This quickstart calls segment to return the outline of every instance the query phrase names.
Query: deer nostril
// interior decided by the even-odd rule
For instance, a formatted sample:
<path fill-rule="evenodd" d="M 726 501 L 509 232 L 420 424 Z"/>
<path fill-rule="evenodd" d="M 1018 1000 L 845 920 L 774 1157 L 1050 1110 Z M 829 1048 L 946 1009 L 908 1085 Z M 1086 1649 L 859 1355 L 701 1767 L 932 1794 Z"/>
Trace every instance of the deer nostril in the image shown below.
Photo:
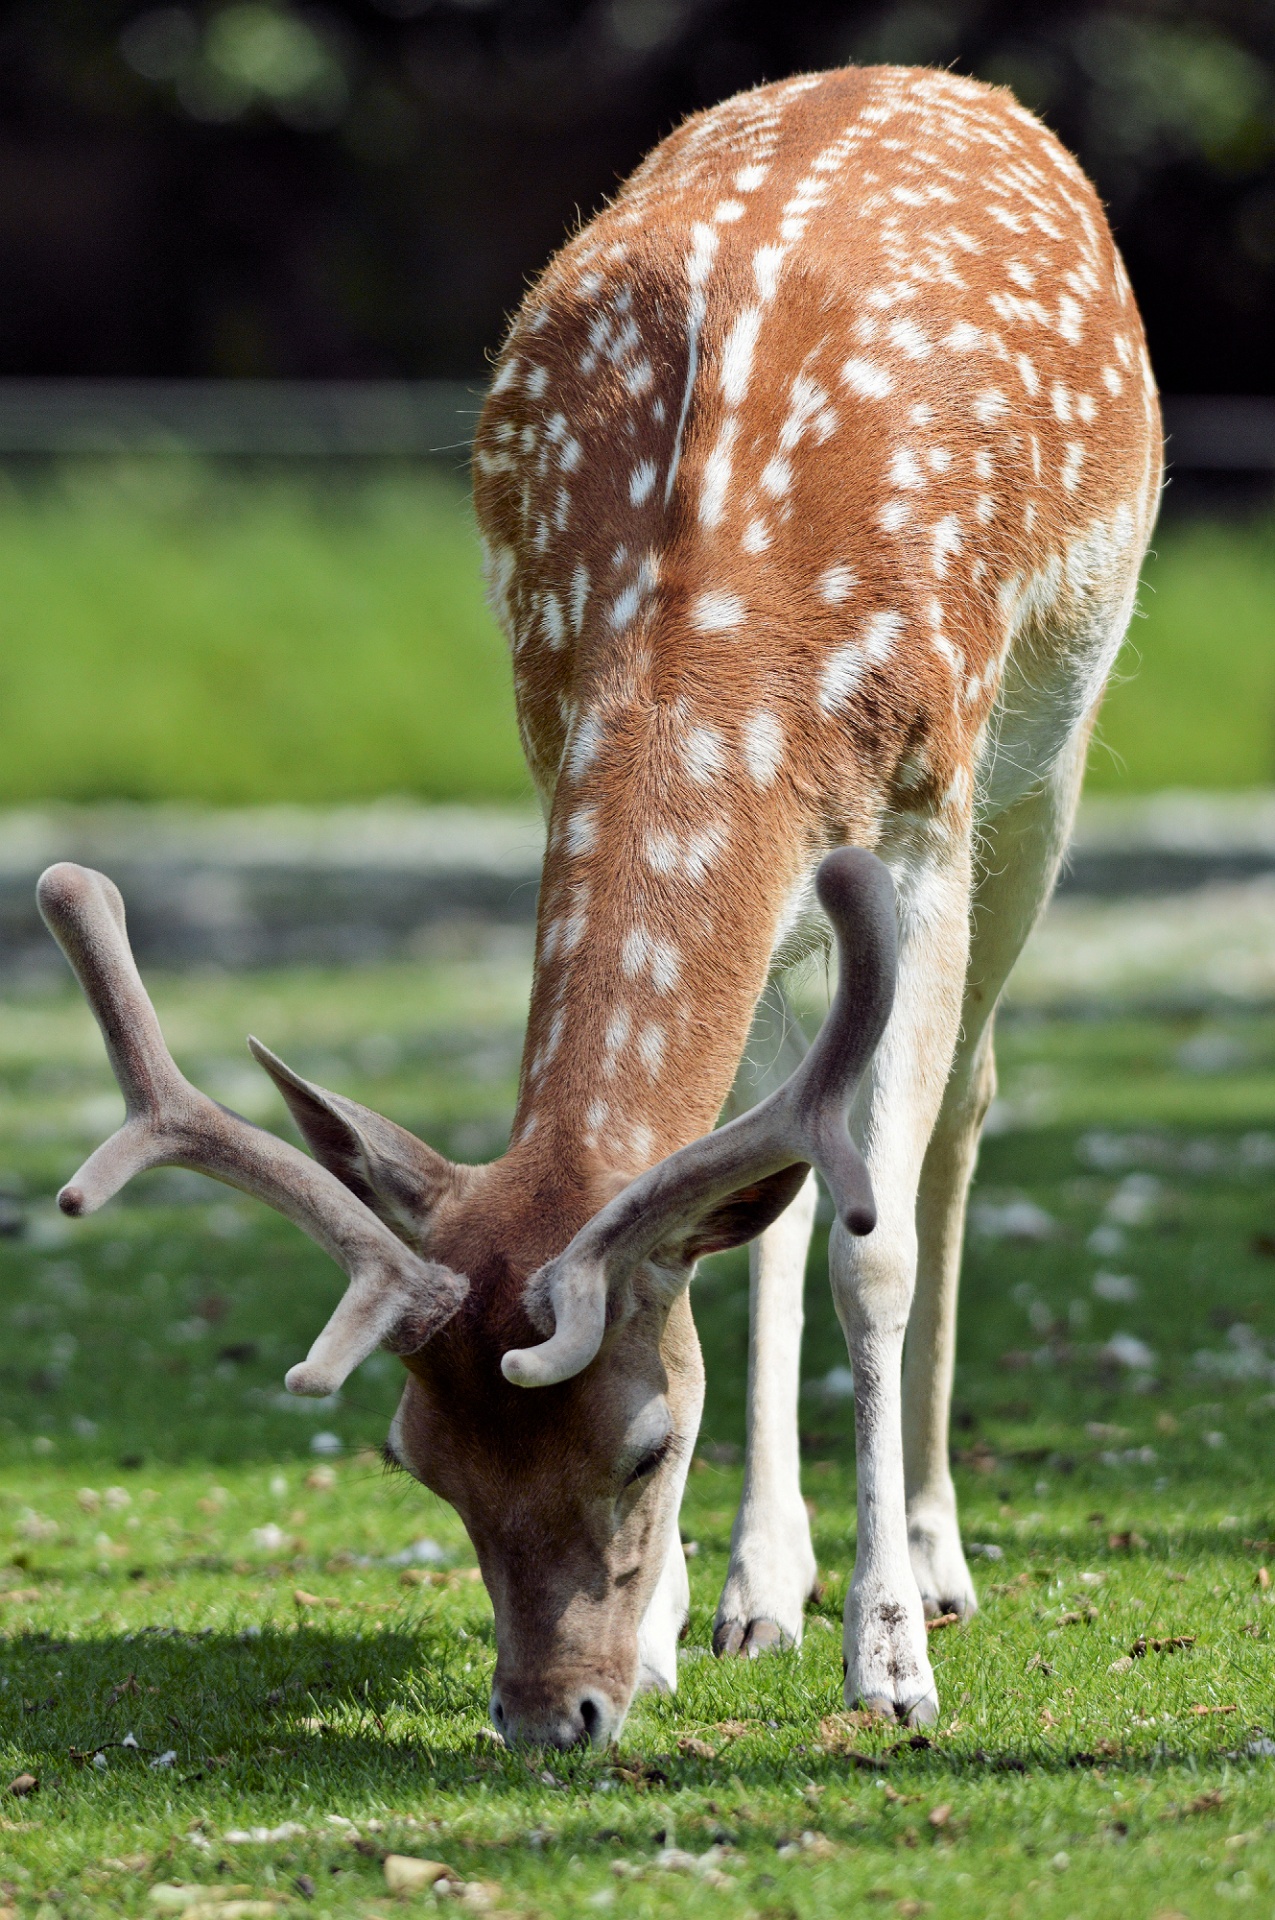
<path fill-rule="evenodd" d="M 602 1716 L 597 1701 L 586 1695 L 581 1701 L 579 1711 L 585 1733 L 591 1744 L 596 1744 Z"/>

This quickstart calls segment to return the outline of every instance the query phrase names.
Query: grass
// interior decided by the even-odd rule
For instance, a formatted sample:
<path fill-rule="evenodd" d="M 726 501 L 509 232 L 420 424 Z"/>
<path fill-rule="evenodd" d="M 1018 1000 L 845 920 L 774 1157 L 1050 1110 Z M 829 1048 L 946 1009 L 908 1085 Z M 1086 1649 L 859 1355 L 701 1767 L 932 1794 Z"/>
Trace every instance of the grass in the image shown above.
<path fill-rule="evenodd" d="M 200 801 L 214 804 L 371 798 L 397 792 L 433 799 L 522 798 L 529 791 L 516 736 L 505 646 L 483 604 L 477 545 L 461 486 L 434 473 L 348 482 L 332 474 L 322 488 L 274 477 L 221 474 L 166 461 L 132 467 L 71 469 L 54 483 L 0 497 L 0 712 L 4 713 L 0 805 L 44 798 Z"/>
<path fill-rule="evenodd" d="M 525 799 L 529 788 L 516 737 L 504 647 L 482 602 L 476 545 L 460 478 L 423 470 L 360 479 L 327 470 L 316 480 L 158 460 L 130 465 L 81 465 L 0 493 L 0 805 L 40 800 L 159 799 L 223 804 L 358 799 L 396 792 L 432 799 Z M 1236 789 L 1275 781 L 1275 522 L 1236 525 L 1178 522 L 1163 527 L 1147 571 L 1144 610 L 1106 709 L 1090 782 L 1098 790 L 1145 792 L 1166 784 Z"/>
<path fill-rule="evenodd" d="M 1163 787 L 1242 788 L 1275 783 L 1275 520 L 1253 522 L 1171 521 L 1160 528 L 1143 574 L 1142 620 L 1136 620 L 1103 710 L 1099 742 L 1091 757 L 1089 783 L 1092 791 L 1147 792 Z"/>
<path fill-rule="evenodd" d="M 695 1283 L 710 1382 L 705 1434 L 686 1499 L 694 1607 L 676 1699 L 639 1701 L 616 1753 L 572 1756 L 507 1754 L 483 1735 L 493 1645 L 490 1611 L 455 1516 L 374 1459 L 396 1396 L 397 1362 L 374 1358 L 336 1406 L 288 1404 L 279 1385 L 335 1299 L 337 1276 L 291 1228 L 192 1176 L 155 1175 L 90 1223 L 63 1222 L 47 1197 L 115 1107 L 92 1024 L 68 991 L 33 985 L 0 1008 L 3 1357 L 0 1367 L 0 1784 L 28 1772 L 40 1787 L 0 1808 L 0 1900 L 28 1920 L 149 1911 L 152 1884 L 178 1881 L 351 1919 L 393 1914 L 380 1859 L 391 1850 L 442 1860 L 505 1914 L 715 1915 L 780 1920 L 873 1913 L 1129 1920 L 1271 1906 L 1275 1880 L 1267 1743 L 1275 1729 L 1272 1595 L 1258 1571 L 1275 1553 L 1275 1310 L 1271 1287 L 1275 1017 L 1261 1010 L 1137 1015 L 1099 1008 L 1077 1023 L 1023 1010 L 1004 1030 L 1002 1129 L 986 1142 L 967 1275 L 954 1437 L 965 1527 L 984 1606 L 974 1622 L 932 1637 L 945 1712 L 932 1740 L 839 1719 L 839 1616 L 854 1535 L 850 1408 L 813 1386 L 802 1401 L 806 1476 L 824 1585 L 801 1653 L 722 1665 L 706 1653 L 738 1486 L 745 1314 L 739 1258 L 715 1262 Z M 493 1151 L 509 1115 L 524 978 L 518 966 L 477 958 L 414 968 L 158 982 L 157 997 L 180 1059 L 221 1095 L 277 1121 L 268 1086 L 249 1097 L 240 1036 L 253 1026 L 304 1070 L 395 1113 L 458 1153 Z M 812 1265 L 805 1375 L 816 1383 L 842 1358 L 819 1246 Z M 1153 1361 L 1123 1369 L 1102 1351 L 1121 1332 L 1155 1349 Z M 1004 1236 L 1024 1199 L 1049 1216 L 1036 1243 Z M 441 1561 L 395 1563 L 419 1539 L 433 1540 Z"/>

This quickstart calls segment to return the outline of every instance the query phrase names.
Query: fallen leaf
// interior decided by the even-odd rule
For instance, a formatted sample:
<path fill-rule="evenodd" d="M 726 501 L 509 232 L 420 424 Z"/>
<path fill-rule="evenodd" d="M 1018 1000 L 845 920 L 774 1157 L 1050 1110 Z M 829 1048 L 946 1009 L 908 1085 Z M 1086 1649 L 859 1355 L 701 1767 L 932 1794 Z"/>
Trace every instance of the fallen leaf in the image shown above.
<path fill-rule="evenodd" d="M 9 1782 L 7 1792 L 17 1797 L 26 1797 L 36 1792 L 39 1786 L 39 1778 L 28 1772 L 22 1772 Z"/>
<path fill-rule="evenodd" d="M 1134 1657 L 1130 1655 L 1124 1655 L 1109 1663 L 1108 1672 L 1112 1674 L 1119 1674 L 1129 1671 L 1135 1664 Z"/>
<path fill-rule="evenodd" d="M 247 1885 L 234 1885 L 216 1886 L 203 1884 L 165 1883 L 161 1882 L 149 1888 L 147 1898 L 150 1904 L 164 1911 L 183 1912 L 197 1905 L 211 1906 L 252 1897 L 252 1888 Z"/>
<path fill-rule="evenodd" d="M 943 1803 L 930 1811 L 927 1817 L 929 1825 L 938 1831 L 947 1825 L 952 1813 L 952 1807 L 950 1803 Z"/>
<path fill-rule="evenodd" d="M 1065 1611 L 1059 1616 L 1056 1624 L 1060 1627 L 1091 1623 L 1099 1618 L 1099 1613 L 1097 1608 L 1091 1605 L 1082 1609 L 1074 1609 Z"/>
<path fill-rule="evenodd" d="M 678 1740 L 678 1752 L 685 1756 L 710 1761 L 717 1757 L 717 1749 L 709 1743 L 694 1736 L 686 1736 Z"/>
<path fill-rule="evenodd" d="M 1047 1730 L 1055 1727 L 1058 1723 L 1047 1704 L 1041 1708 L 1039 1717 L 1040 1725 Z"/>
<path fill-rule="evenodd" d="M 1234 1714 L 1239 1711 L 1238 1704 L 1217 1705 L 1195 1704 L 1188 1709 L 1192 1715 L 1199 1717 Z"/>
<path fill-rule="evenodd" d="M 302 1608 L 314 1608 L 319 1607 L 331 1609 L 339 1608 L 343 1604 L 340 1599 L 334 1597 L 318 1596 L 299 1588 L 294 1590 L 293 1597 L 295 1604 Z"/>
<path fill-rule="evenodd" d="M 1257 1569 L 1255 1577 L 1255 1583 L 1258 1588 L 1265 1591 L 1271 1587 L 1271 1577 L 1269 1571 L 1264 1565 Z"/>
<path fill-rule="evenodd" d="M 383 1864 L 384 1877 L 389 1891 L 397 1894 L 417 1891 L 434 1887 L 441 1879 L 458 1884 L 462 1878 L 451 1867 L 442 1862 L 392 1853 L 385 1856 Z"/>
<path fill-rule="evenodd" d="M 928 1634 L 958 1624 L 960 1616 L 953 1612 L 949 1612 L 926 1620 L 925 1625 Z"/>
<path fill-rule="evenodd" d="M 1035 1653 L 1027 1663 L 1026 1672 L 1038 1671 L 1047 1676 L 1053 1675 L 1054 1667 L 1039 1653 Z"/>
<path fill-rule="evenodd" d="M 274 1900 L 256 1899 L 233 1899 L 222 1902 L 214 1898 L 210 1901 L 200 1902 L 185 1909 L 186 1920 L 271 1920 L 282 1912 L 280 1904 Z"/>
<path fill-rule="evenodd" d="M 0 1593 L 0 1603 L 15 1604 L 29 1604 L 39 1600 L 41 1596 L 41 1591 L 37 1586 L 13 1589 Z"/>
<path fill-rule="evenodd" d="M 1146 1550 L 1148 1543 L 1145 1538 L 1135 1531 L 1133 1529 L 1109 1534 L 1107 1543 L 1109 1550 L 1116 1551 L 1123 1550 L 1127 1551 Z"/>

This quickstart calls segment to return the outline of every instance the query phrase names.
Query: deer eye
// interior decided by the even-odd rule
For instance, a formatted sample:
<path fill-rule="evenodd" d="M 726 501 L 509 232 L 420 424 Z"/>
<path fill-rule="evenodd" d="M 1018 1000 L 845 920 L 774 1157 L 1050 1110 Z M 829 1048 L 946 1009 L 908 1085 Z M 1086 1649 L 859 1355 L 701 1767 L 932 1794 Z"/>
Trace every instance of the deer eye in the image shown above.
<path fill-rule="evenodd" d="M 626 1487 L 632 1487 L 647 1479 L 656 1471 L 666 1458 L 672 1445 L 671 1436 L 646 1453 L 632 1469 L 625 1483 Z"/>

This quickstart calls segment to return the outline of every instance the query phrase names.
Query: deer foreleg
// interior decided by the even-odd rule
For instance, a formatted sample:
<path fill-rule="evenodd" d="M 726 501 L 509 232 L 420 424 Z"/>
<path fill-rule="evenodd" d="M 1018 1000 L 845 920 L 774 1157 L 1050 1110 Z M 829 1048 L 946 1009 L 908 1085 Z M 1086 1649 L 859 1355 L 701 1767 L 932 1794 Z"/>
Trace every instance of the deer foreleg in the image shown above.
<path fill-rule="evenodd" d="M 718 1654 L 754 1654 L 801 1641 L 804 1604 L 815 1586 L 816 1565 L 800 1483 L 797 1421 L 805 1266 L 815 1216 L 816 1188 L 812 1173 L 786 1211 L 750 1247 L 750 1320 L 747 1399 L 747 1432 L 743 1492 L 732 1535 L 729 1569 L 715 1620 L 713 1643 Z"/>
<path fill-rule="evenodd" d="M 856 1239 L 835 1224 L 830 1249 L 832 1285 L 855 1377 L 858 1529 L 856 1563 L 844 1613 L 845 1698 L 915 1723 L 928 1723 L 938 1715 L 937 1694 L 928 1657 L 922 1600 L 909 1556 L 903 1461 L 901 1363 L 916 1274 L 916 1200 L 925 1150 L 939 1110 L 957 1035 L 968 946 L 969 871 L 967 858 L 931 864 L 900 889 L 900 968 L 895 1006 L 856 1116 L 877 1199 L 879 1221 L 873 1234 Z"/>

